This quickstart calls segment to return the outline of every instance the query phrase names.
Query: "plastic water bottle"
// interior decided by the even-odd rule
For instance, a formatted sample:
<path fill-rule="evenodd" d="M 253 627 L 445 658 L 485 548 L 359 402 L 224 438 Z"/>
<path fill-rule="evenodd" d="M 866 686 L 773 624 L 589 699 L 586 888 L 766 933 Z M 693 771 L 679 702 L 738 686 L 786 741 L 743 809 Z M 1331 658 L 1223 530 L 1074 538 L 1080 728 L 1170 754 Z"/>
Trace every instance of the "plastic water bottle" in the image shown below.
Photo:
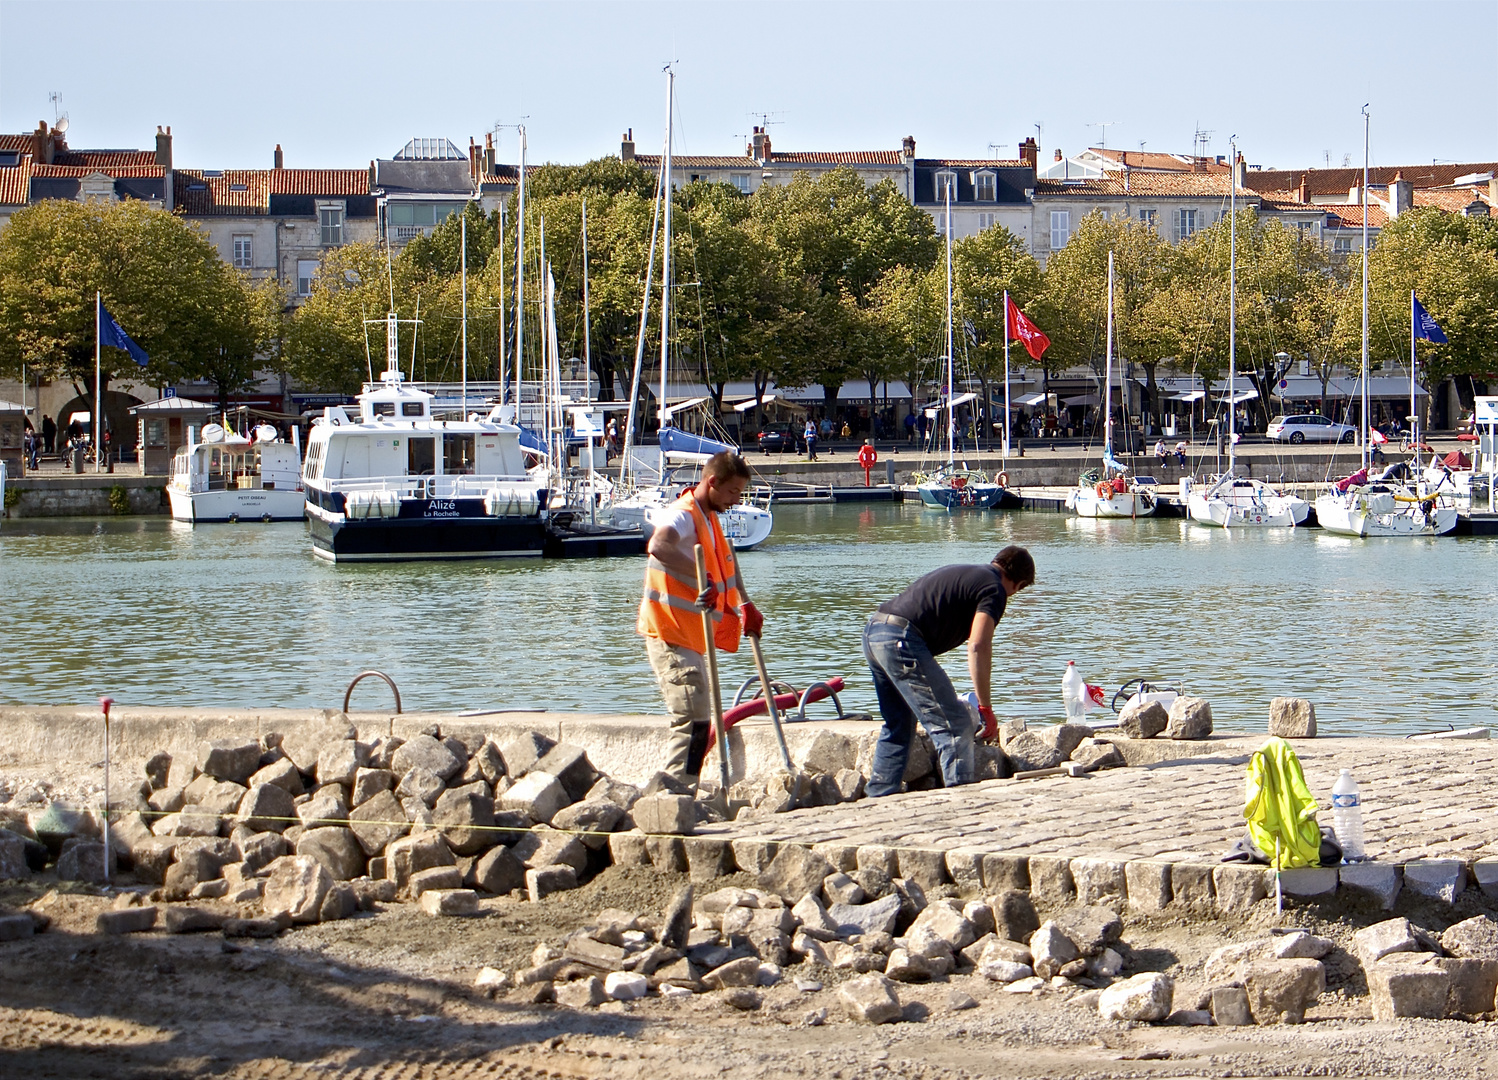
<path fill-rule="evenodd" d="M 1359 790 L 1350 770 L 1343 768 L 1332 790 L 1332 803 L 1335 833 L 1342 848 L 1345 862 L 1364 858 L 1363 829 Z"/>
<path fill-rule="evenodd" d="M 1062 690 L 1067 722 L 1083 723 L 1086 709 L 1086 698 L 1087 692 L 1085 680 L 1075 669 L 1074 662 L 1069 661 L 1062 681 Z"/>

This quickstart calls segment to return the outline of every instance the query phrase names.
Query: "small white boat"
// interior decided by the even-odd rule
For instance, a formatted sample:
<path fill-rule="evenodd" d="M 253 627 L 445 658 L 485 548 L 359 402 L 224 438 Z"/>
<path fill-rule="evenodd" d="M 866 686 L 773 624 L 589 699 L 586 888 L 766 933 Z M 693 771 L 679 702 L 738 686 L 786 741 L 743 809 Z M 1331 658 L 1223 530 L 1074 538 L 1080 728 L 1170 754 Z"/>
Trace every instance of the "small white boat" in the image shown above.
<path fill-rule="evenodd" d="M 1292 494 L 1282 493 L 1263 481 L 1251 478 L 1237 477 L 1230 472 L 1217 478 L 1202 490 L 1198 490 L 1187 481 L 1183 481 L 1190 520 L 1206 525 L 1227 528 L 1258 527 L 1293 527 L 1303 524 L 1309 515 L 1310 503 Z"/>
<path fill-rule="evenodd" d="M 664 483 L 638 488 L 628 496 L 613 503 L 609 511 L 609 519 L 616 526 L 639 526 L 647 536 L 654 530 L 657 514 L 663 514 L 691 484 L 672 482 L 669 470 Z M 725 537 L 737 551 L 751 550 L 763 543 L 773 531 L 773 514 L 769 510 L 745 500 L 719 514 L 719 521 Z"/>
<path fill-rule="evenodd" d="M 1418 487 L 1377 482 L 1370 484 L 1349 484 L 1344 480 L 1332 491 L 1318 497 L 1315 504 L 1318 521 L 1323 529 L 1334 534 L 1362 537 L 1402 537 L 1443 535 L 1452 531 L 1457 524 L 1458 512 L 1448 495 L 1431 492 L 1422 493 Z"/>
<path fill-rule="evenodd" d="M 176 451 L 167 490 L 173 520 L 191 523 L 301 521 L 305 513 L 305 496 L 300 477 L 301 462 L 297 446 L 280 440 L 275 427 L 259 424 L 250 439 L 218 424 L 205 424 L 197 440 Z"/>
<path fill-rule="evenodd" d="M 1157 508 L 1157 498 L 1153 490 L 1132 480 L 1121 478 L 1113 480 L 1101 480 L 1089 486 L 1081 483 L 1067 495 L 1066 505 L 1080 517 L 1093 518 L 1132 518 L 1153 516 Z"/>

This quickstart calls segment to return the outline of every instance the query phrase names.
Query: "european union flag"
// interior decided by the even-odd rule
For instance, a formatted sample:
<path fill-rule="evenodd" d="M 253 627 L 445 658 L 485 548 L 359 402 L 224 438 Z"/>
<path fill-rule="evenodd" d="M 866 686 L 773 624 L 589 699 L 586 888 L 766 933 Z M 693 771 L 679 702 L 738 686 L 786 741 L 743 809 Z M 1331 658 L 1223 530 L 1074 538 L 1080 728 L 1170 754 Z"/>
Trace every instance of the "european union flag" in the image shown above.
<path fill-rule="evenodd" d="M 146 366 L 150 357 L 123 329 L 119 324 L 100 303 L 99 320 L 99 341 L 101 345 L 117 348 L 126 351 L 142 367 Z"/>
<path fill-rule="evenodd" d="M 1438 343 L 1447 343 L 1448 339 L 1442 329 L 1412 294 L 1412 308 L 1414 331 L 1414 337 L 1423 339 Z"/>

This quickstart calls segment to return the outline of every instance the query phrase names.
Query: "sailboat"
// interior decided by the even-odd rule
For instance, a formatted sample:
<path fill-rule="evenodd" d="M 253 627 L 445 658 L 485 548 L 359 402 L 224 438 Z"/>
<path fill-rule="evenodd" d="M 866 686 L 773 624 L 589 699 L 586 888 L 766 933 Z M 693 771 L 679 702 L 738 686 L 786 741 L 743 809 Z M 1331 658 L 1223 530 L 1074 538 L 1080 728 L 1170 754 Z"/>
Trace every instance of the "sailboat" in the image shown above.
<path fill-rule="evenodd" d="M 959 406 L 978 399 L 975 393 L 954 394 L 954 365 L 952 295 L 952 255 L 951 188 L 949 183 L 946 187 L 946 380 L 944 400 L 939 408 L 947 412 L 947 460 L 945 465 L 930 473 L 917 473 L 914 477 L 921 502 L 928 507 L 951 509 L 962 507 L 992 508 L 1000 505 L 1005 489 L 1001 484 L 991 482 L 985 472 L 957 466 L 955 451 L 956 411 Z"/>
<path fill-rule="evenodd" d="M 641 372 L 644 336 L 649 317 L 650 273 L 653 268 L 655 237 L 653 232 L 640 325 L 620 481 L 621 494 L 612 502 L 611 519 L 617 525 L 639 524 L 648 534 L 654 527 L 653 514 L 669 507 L 689 483 L 690 473 L 718 452 L 737 452 L 737 446 L 684 430 L 674 424 L 675 415 L 688 406 L 669 407 L 667 398 L 670 336 L 672 186 L 671 181 L 674 97 L 674 70 L 668 66 L 667 130 L 659 191 L 658 212 L 662 226 L 662 281 L 660 376 L 658 403 L 661 422 L 658 434 L 659 456 L 654 483 L 631 484 L 634 465 L 632 447 Z M 725 536 L 737 550 L 750 550 L 766 540 L 774 527 L 771 510 L 743 501 L 718 515 Z"/>
<path fill-rule="evenodd" d="M 1111 400 L 1114 326 L 1114 253 L 1110 250 L 1108 266 L 1108 288 L 1104 388 L 1102 407 L 1104 418 L 1104 446 L 1102 456 L 1103 471 L 1100 476 L 1093 469 L 1081 477 L 1077 487 L 1068 494 L 1066 504 L 1080 517 L 1095 518 L 1134 518 L 1154 515 L 1157 503 L 1153 493 L 1125 476 L 1128 470 L 1113 454 L 1113 426 Z"/>
<path fill-rule="evenodd" d="M 1230 140 L 1233 171 L 1230 189 L 1229 361 L 1227 407 L 1228 427 L 1228 469 L 1200 492 L 1186 486 L 1188 519 L 1206 525 L 1228 528 L 1251 527 L 1293 527 L 1304 522 L 1309 512 L 1309 504 L 1296 496 L 1279 492 L 1263 481 L 1235 475 L 1236 434 L 1234 430 L 1237 399 L 1235 384 L 1236 374 L 1236 213 L 1237 155 L 1235 141 Z"/>
<path fill-rule="evenodd" d="M 1367 201 L 1369 134 L 1369 115 L 1365 105 L 1365 160 L 1362 193 L 1363 218 L 1362 251 L 1362 337 L 1361 360 L 1362 403 L 1361 422 L 1364 427 L 1360 470 L 1336 483 L 1331 490 L 1317 498 L 1315 505 L 1318 521 L 1323 529 L 1333 533 L 1352 536 L 1433 536 L 1451 532 L 1457 524 L 1457 510 L 1449 496 L 1436 490 L 1426 490 L 1420 480 L 1408 481 L 1391 477 L 1392 467 L 1383 477 L 1370 481 L 1368 360 L 1369 356 L 1369 287 Z M 1412 364 L 1412 400 L 1414 372 Z"/>

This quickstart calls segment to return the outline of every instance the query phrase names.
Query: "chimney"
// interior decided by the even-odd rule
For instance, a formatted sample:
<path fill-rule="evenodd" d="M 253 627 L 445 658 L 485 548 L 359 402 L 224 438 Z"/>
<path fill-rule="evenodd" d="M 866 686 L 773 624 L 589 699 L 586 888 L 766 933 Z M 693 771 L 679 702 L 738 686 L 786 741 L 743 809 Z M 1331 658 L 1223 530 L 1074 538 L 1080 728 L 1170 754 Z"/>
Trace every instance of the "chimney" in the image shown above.
<path fill-rule="evenodd" d="M 1396 218 L 1402 213 L 1411 209 L 1413 204 L 1413 184 L 1403 179 L 1402 172 L 1396 172 L 1387 189 L 1388 214 L 1392 218 Z"/>
<path fill-rule="evenodd" d="M 492 133 L 486 133 L 484 153 L 484 175 L 491 176 L 496 175 L 496 151 Z"/>
<path fill-rule="evenodd" d="M 1131 169 L 1127 161 L 1127 157 L 1125 153 L 1123 163 L 1123 184 L 1124 192 L 1127 193 L 1130 191 L 1130 179 Z"/>
<path fill-rule="evenodd" d="M 1038 142 L 1032 137 L 1028 137 L 1019 146 L 1020 159 L 1034 169 L 1038 167 Z"/>
<path fill-rule="evenodd" d="M 1309 182 L 1308 173 L 1303 173 L 1296 194 L 1296 202 L 1303 204 L 1309 204 L 1311 200 L 1309 192 Z"/>
<path fill-rule="evenodd" d="M 1063 155 L 1061 149 L 1057 148 L 1054 152 L 1054 156 L 1053 160 L 1056 162 L 1059 162 L 1063 160 Z"/>
<path fill-rule="evenodd" d="M 1347 205 L 1358 205 L 1361 201 L 1360 185 L 1354 183 L 1349 190 Z"/>
<path fill-rule="evenodd" d="M 159 124 L 156 135 L 155 156 L 156 164 L 169 172 L 173 168 L 172 157 L 172 138 L 170 126 L 163 129 Z"/>
<path fill-rule="evenodd" d="M 1494 208 L 1498 208 L 1498 175 L 1494 175 L 1489 177 L 1488 186 L 1488 198 L 1489 202 Z"/>
<path fill-rule="evenodd" d="M 1247 167 L 1241 151 L 1237 156 L 1233 170 L 1233 180 L 1236 187 L 1241 188 L 1246 188 L 1246 177 Z"/>
<path fill-rule="evenodd" d="M 34 163 L 45 164 L 51 164 L 54 159 L 54 143 L 47 124 L 43 121 L 39 121 L 38 127 L 32 136 L 33 150 L 32 155 Z"/>
<path fill-rule="evenodd" d="M 632 127 L 624 135 L 621 141 L 621 148 L 620 157 L 622 162 L 629 163 L 635 161 L 635 143 L 632 136 Z"/>
<path fill-rule="evenodd" d="M 478 181 L 480 156 L 478 147 L 471 135 L 468 150 L 468 157 L 470 168 L 470 179 L 472 184 L 476 186 Z"/>
<path fill-rule="evenodd" d="M 751 141 L 750 151 L 753 158 L 763 164 L 768 158 L 769 154 L 769 140 L 764 127 L 754 125 Z"/>
<path fill-rule="evenodd" d="M 274 162 L 273 167 L 277 170 L 283 169 L 283 153 L 281 145 L 277 144 L 274 151 Z"/>
<path fill-rule="evenodd" d="M 902 156 L 906 164 L 912 163 L 915 157 L 916 145 L 915 137 L 911 135 L 907 135 L 902 140 Z"/>

